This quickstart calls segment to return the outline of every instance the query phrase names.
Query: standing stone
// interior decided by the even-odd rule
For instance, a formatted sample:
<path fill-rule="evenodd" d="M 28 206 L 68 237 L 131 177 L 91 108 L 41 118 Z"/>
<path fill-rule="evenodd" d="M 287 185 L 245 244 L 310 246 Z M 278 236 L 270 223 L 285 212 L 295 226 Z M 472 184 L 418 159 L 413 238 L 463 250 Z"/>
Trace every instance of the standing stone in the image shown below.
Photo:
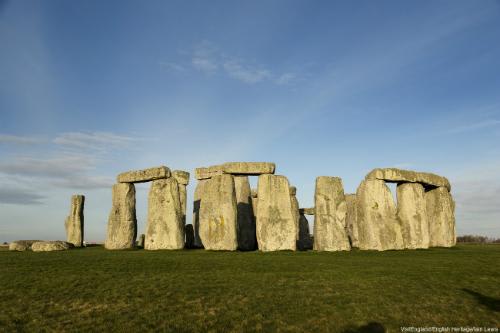
<path fill-rule="evenodd" d="M 309 250 L 313 248 L 313 243 L 311 238 L 309 224 L 307 219 L 304 214 L 300 214 L 299 221 L 299 238 L 297 242 L 297 249 L 302 251 Z"/>
<path fill-rule="evenodd" d="M 238 245 L 237 238 L 238 234 L 237 225 L 237 209 L 234 178 L 230 175 L 225 174 L 215 176 L 208 180 L 204 188 L 199 215 L 200 229 L 200 237 L 206 250 L 226 250 L 233 251 L 237 249 Z"/>
<path fill-rule="evenodd" d="M 298 248 L 299 235 L 300 231 L 299 224 L 300 218 L 299 207 L 299 203 L 296 197 L 296 187 L 291 185 L 289 189 L 290 193 L 291 205 L 292 209 L 292 213 L 294 217 L 295 222 L 297 226 L 297 234 L 296 236 L 297 246 Z"/>
<path fill-rule="evenodd" d="M 172 177 L 176 179 L 178 183 L 179 189 L 179 194 L 181 206 L 181 211 L 183 215 L 183 222 L 185 223 L 186 222 L 186 218 L 187 192 L 187 188 L 186 188 L 189 183 L 189 179 L 190 175 L 188 172 L 180 170 L 174 170 L 172 173 Z"/>
<path fill-rule="evenodd" d="M 292 210 L 292 205 L 289 184 L 287 177 L 267 174 L 259 176 L 258 185 L 258 206 L 256 226 L 257 230 L 257 240 L 260 251 L 296 250 L 296 242 L 298 225 Z"/>
<path fill-rule="evenodd" d="M 347 231 L 350 242 L 352 247 L 357 248 L 358 246 L 358 231 L 357 218 L 356 195 L 354 194 L 347 194 L 345 195 L 347 207 L 346 219 Z"/>
<path fill-rule="evenodd" d="M 128 249 L 134 247 L 137 234 L 137 228 L 136 211 L 135 207 L 136 203 L 135 196 L 135 186 L 131 183 L 119 183 L 112 186 L 112 208 L 108 219 L 107 236 L 105 243 L 105 249 Z"/>
<path fill-rule="evenodd" d="M 434 189 L 430 190 L 425 193 L 427 216 L 429 224 L 430 246 L 433 247 L 451 247 L 456 245 L 455 219 L 454 214 L 455 204 L 451 195 L 445 187 L 439 187 Z"/>
<path fill-rule="evenodd" d="M 194 243 L 194 232 L 193 225 L 191 224 L 187 224 L 185 227 L 185 248 L 187 249 L 191 249 L 195 248 Z"/>
<path fill-rule="evenodd" d="M 67 242 L 72 243 L 75 247 L 79 247 L 83 246 L 84 234 L 84 205 L 85 197 L 82 195 L 73 195 L 71 198 L 71 204 L 70 215 L 66 218 L 65 223 L 65 227 L 67 239 Z"/>
<path fill-rule="evenodd" d="M 234 176 L 235 190 L 236 195 L 237 211 L 238 244 L 238 250 L 247 251 L 255 250 L 257 246 L 256 235 L 256 229 L 254 215 L 252 205 L 251 189 L 250 186 L 248 176 Z"/>
<path fill-rule="evenodd" d="M 144 248 L 147 250 L 172 249 L 183 249 L 185 236 L 184 233 L 184 225 L 179 194 L 179 187 L 176 179 L 172 177 L 173 178 L 155 180 L 152 182 L 148 202 L 148 218 L 147 222 L 145 243 Z"/>
<path fill-rule="evenodd" d="M 257 212 L 258 198 L 258 194 L 257 189 L 253 189 L 251 190 L 252 202 L 252 207 L 254 216 L 254 220 L 256 220 Z"/>
<path fill-rule="evenodd" d="M 145 234 L 141 234 L 138 238 L 137 242 L 137 246 L 143 248 L 144 248 L 145 240 Z"/>
<path fill-rule="evenodd" d="M 427 218 L 425 192 L 423 185 L 416 183 L 402 183 L 397 186 L 397 212 L 398 218 L 401 224 L 403 241 L 405 248 L 410 249 L 414 249 L 429 248 L 429 226 Z"/>
<path fill-rule="evenodd" d="M 194 248 L 203 248 L 203 244 L 201 240 L 199 230 L 200 232 L 200 212 L 201 202 L 203 195 L 204 190 L 207 183 L 209 179 L 199 179 L 194 193 L 193 212 L 193 222 L 192 222 L 194 234 Z"/>
<path fill-rule="evenodd" d="M 350 246 L 346 228 L 346 215 L 347 209 L 342 182 L 340 178 L 334 177 L 321 176 L 316 178 L 315 201 L 314 238 L 314 250 L 321 251 L 339 251 L 350 250 Z"/>
<path fill-rule="evenodd" d="M 397 212 L 393 197 L 388 187 L 383 180 L 363 180 L 357 190 L 356 196 L 357 202 L 358 245 L 359 249 L 366 250 L 378 250 L 380 251 L 394 249 L 403 249 L 404 247 L 400 223 L 397 218 Z"/>

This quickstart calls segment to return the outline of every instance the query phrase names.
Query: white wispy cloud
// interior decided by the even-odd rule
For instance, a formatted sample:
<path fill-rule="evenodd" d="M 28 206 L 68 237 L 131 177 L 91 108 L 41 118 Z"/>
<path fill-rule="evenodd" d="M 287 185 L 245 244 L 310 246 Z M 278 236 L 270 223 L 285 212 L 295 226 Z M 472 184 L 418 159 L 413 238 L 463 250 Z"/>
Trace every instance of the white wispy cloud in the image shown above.
<path fill-rule="evenodd" d="M 29 136 L 21 136 L 4 134 L 0 134 L 0 144 L 10 144 L 31 145 L 43 143 L 47 140 L 43 139 Z"/>
<path fill-rule="evenodd" d="M 42 204 L 45 197 L 28 189 L 16 188 L 8 188 L 2 187 L 0 190 L 0 203 L 6 204 L 27 205 L 35 205 Z"/>
<path fill-rule="evenodd" d="M 248 61 L 243 58 L 234 56 L 221 52 L 217 46 L 208 41 L 203 41 L 195 45 L 191 51 L 186 54 L 189 58 L 189 64 L 163 61 L 159 62 L 161 67 L 174 71 L 183 71 L 187 68 L 190 67 L 207 75 L 212 75 L 218 73 L 224 74 L 231 78 L 247 84 L 253 84 L 263 82 L 267 82 L 279 85 L 286 85 L 291 83 L 296 79 L 297 74 L 290 72 L 279 73 L 271 70 L 263 65 Z"/>
<path fill-rule="evenodd" d="M 453 128 L 447 131 L 447 132 L 451 134 L 455 134 L 469 132 L 478 130 L 486 128 L 493 127 L 500 125 L 500 120 L 490 119 L 491 120 L 486 120 L 474 123 L 464 125 Z"/>
<path fill-rule="evenodd" d="M 53 142 L 58 145 L 82 149 L 88 149 L 100 151 L 105 151 L 109 149 L 121 148 L 125 148 L 132 143 L 141 140 L 141 139 L 128 136 L 120 135 L 108 132 L 92 132 L 88 133 L 80 132 L 69 132 L 61 134 L 54 139 Z"/>

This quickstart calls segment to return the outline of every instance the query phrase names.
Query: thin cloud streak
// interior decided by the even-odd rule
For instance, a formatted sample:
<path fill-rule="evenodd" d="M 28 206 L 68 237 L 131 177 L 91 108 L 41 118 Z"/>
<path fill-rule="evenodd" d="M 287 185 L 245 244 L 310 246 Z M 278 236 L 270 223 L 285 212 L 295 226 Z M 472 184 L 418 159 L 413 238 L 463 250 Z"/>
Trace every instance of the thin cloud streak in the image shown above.
<path fill-rule="evenodd" d="M 4 134 L 0 134 L 0 144 L 7 144 L 28 145 L 34 145 L 44 143 L 47 141 L 44 139 L 34 137 L 26 136 L 20 136 Z"/>
<path fill-rule="evenodd" d="M 491 119 L 493 120 L 487 120 L 480 122 L 475 123 L 461 126 L 448 130 L 447 133 L 451 134 L 455 134 L 469 132 L 478 130 L 486 128 L 493 127 L 500 125 L 500 120 L 495 120 Z"/>

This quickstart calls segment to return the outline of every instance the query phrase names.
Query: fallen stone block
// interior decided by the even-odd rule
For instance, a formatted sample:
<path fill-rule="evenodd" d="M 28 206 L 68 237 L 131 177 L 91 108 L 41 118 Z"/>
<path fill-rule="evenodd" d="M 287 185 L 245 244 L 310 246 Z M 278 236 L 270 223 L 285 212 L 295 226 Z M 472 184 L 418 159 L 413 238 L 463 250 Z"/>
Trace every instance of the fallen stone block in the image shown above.
<path fill-rule="evenodd" d="M 170 169 L 164 165 L 159 167 L 155 167 L 141 170 L 130 171 L 122 173 L 117 176 L 117 183 L 139 183 L 146 182 L 158 179 L 170 178 L 171 174 Z"/>
<path fill-rule="evenodd" d="M 12 251 L 24 251 L 31 250 L 32 244 L 36 242 L 40 242 L 42 240 L 17 240 L 10 243 L 9 244 L 9 250 Z"/>
<path fill-rule="evenodd" d="M 73 244 L 67 242 L 61 241 L 40 241 L 32 244 L 31 248 L 33 252 L 41 252 L 58 251 L 67 250 L 73 247 Z"/>

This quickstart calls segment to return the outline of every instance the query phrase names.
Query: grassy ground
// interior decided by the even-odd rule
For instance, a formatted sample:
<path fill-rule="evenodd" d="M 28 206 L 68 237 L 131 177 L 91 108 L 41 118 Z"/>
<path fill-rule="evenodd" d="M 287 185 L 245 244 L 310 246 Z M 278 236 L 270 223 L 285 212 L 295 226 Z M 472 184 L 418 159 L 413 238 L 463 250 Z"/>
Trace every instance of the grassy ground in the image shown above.
<path fill-rule="evenodd" d="M 500 245 L 462 245 L 452 249 L 435 249 L 420 251 L 361 252 L 337 253 L 296 252 L 267 253 L 213 252 L 198 250 L 174 251 L 106 251 L 99 247 L 49 253 L 19 253 L 0 250 L 0 331 L 105 331 L 238 332 L 245 331 L 332 332 L 400 332 L 400 326 L 465 326 L 500 327 Z"/>

